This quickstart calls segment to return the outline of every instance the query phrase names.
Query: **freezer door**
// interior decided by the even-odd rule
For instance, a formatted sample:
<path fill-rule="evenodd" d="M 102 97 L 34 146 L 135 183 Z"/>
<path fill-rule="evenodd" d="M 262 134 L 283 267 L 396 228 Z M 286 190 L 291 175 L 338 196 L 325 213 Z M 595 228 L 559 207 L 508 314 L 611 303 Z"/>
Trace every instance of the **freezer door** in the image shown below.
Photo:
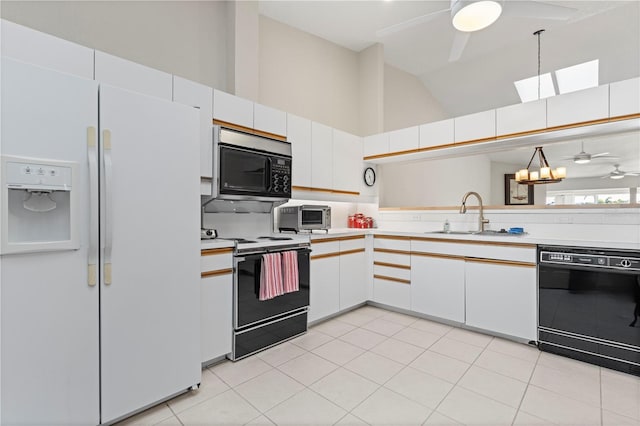
<path fill-rule="evenodd" d="M 109 422 L 182 391 L 200 382 L 200 269 L 199 204 L 200 200 L 199 139 L 199 118 L 197 109 L 100 84 L 100 113 L 102 161 L 101 222 L 103 258 L 100 288 L 102 422 Z"/>
<path fill-rule="evenodd" d="M 88 265 L 97 258 L 97 226 L 89 228 L 93 217 L 96 224 L 98 211 L 90 212 L 91 194 L 97 194 L 97 179 L 89 179 L 90 164 L 98 159 L 95 146 L 88 148 L 95 136 L 98 124 L 98 88 L 96 82 L 2 58 L 1 154 L 77 163 L 78 178 L 75 187 L 80 205 L 78 211 L 79 249 L 34 253 L 0 255 L 1 302 L 1 424 L 97 424 L 99 420 L 99 346 L 98 287 L 94 285 L 97 274 Z M 14 215 L 37 215 L 41 213 L 23 211 L 19 205 L 7 213 Z M 54 227 L 58 224 L 44 221 L 39 226 Z M 35 239 L 40 234 L 34 229 Z"/>

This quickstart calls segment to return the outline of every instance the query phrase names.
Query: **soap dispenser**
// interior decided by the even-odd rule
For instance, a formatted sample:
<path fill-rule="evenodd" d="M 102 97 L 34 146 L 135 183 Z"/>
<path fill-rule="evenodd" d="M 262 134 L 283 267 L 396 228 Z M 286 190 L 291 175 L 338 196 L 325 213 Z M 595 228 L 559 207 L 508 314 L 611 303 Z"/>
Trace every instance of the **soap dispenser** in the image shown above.
<path fill-rule="evenodd" d="M 447 218 L 444 223 L 443 230 L 445 233 L 450 232 L 450 224 Z"/>

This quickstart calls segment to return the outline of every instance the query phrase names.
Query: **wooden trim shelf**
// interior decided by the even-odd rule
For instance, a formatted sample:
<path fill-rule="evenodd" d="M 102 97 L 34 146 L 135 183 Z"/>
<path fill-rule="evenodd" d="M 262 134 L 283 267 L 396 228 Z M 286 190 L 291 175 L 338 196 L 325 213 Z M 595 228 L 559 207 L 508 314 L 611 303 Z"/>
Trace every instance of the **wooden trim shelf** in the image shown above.
<path fill-rule="evenodd" d="M 412 238 L 409 236 L 404 236 L 384 235 L 379 235 L 375 234 L 374 237 L 376 239 L 381 239 L 400 240 L 409 240 Z"/>
<path fill-rule="evenodd" d="M 321 254 L 310 256 L 310 260 L 314 260 L 326 258 L 335 257 L 340 256 L 340 252 L 333 252 L 329 253 Z"/>
<path fill-rule="evenodd" d="M 409 280 L 392 277 L 381 275 L 374 274 L 374 279 L 377 279 L 389 281 L 410 285 L 411 281 Z"/>
<path fill-rule="evenodd" d="M 361 239 L 365 238 L 365 235 L 356 235 L 352 236 L 332 237 L 318 239 L 314 240 L 314 239 L 311 240 L 311 244 L 315 244 L 328 242 L 345 241 L 350 240 Z"/>
<path fill-rule="evenodd" d="M 640 118 L 640 113 L 632 114 L 569 124 L 527 131 L 501 135 L 452 143 L 413 149 L 409 150 L 392 152 L 367 156 L 363 157 L 363 160 L 366 161 L 425 152 L 461 146 L 491 142 L 520 137 L 542 134 L 557 131 L 608 123 L 634 119 Z"/>
<path fill-rule="evenodd" d="M 481 258 L 465 257 L 465 261 L 469 262 L 491 264 L 512 266 L 519 267 L 536 268 L 536 263 L 529 262 L 515 261 L 507 260 L 489 259 Z"/>
<path fill-rule="evenodd" d="M 376 261 L 374 261 L 374 265 L 386 267 L 401 269 L 406 270 L 410 270 L 412 266 L 407 265 L 403 265 L 391 263 Z"/>
<path fill-rule="evenodd" d="M 528 209 L 528 210 L 535 209 L 605 209 L 628 208 L 640 208 L 640 203 L 630 203 L 628 204 L 603 204 L 581 205 L 498 205 L 484 206 L 484 211 L 497 210 Z M 458 206 L 408 206 L 406 207 L 380 207 L 378 211 L 386 211 L 390 212 L 397 211 L 434 211 L 449 210 L 458 211 L 460 207 Z M 467 210 L 478 210 L 479 206 L 467 206 Z"/>
<path fill-rule="evenodd" d="M 223 248 L 205 249 L 201 250 L 201 256 L 207 256 L 224 254 L 233 252 L 233 248 L 229 247 L 230 248 Z"/>
<path fill-rule="evenodd" d="M 494 241 L 478 240 L 456 239 L 443 238 L 431 237 L 413 237 L 412 240 L 415 241 L 434 242 L 447 243 L 460 244 L 481 245 L 500 246 L 522 248 L 536 248 L 538 245 L 530 243 L 525 243 L 506 241 Z M 517 238 L 516 236 L 511 238 Z"/>
<path fill-rule="evenodd" d="M 204 278 L 216 276 L 228 275 L 233 273 L 233 268 L 229 268 L 225 269 L 217 270 L 201 272 L 201 278 Z"/>
<path fill-rule="evenodd" d="M 350 195 L 359 196 L 361 192 L 340 190 L 327 188 L 310 187 L 300 186 L 292 186 L 291 188 L 292 190 L 305 191 L 321 192 L 334 194 L 345 195 Z"/>
<path fill-rule="evenodd" d="M 365 252 L 365 248 L 357 248 L 359 249 L 354 249 L 342 251 L 341 250 L 340 255 L 347 255 L 352 254 L 361 253 Z"/>
<path fill-rule="evenodd" d="M 215 119 L 211 122 L 215 125 L 219 125 L 223 127 L 247 133 L 272 139 L 281 141 L 286 142 L 287 140 L 286 136 L 276 134 L 264 131 L 259 130 L 236 124 Z"/>
<path fill-rule="evenodd" d="M 411 251 L 401 250 L 390 249 L 378 248 L 374 248 L 374 252 L 377 252 L 394 254 L 411 255 Z"/>
<path fill-rule="evenodd" d="M 457 255 L 453 255 L 437 253 L 425 252 L 412 252 L 412 255 L 420 256 L 425 257 L 429 257 L 446 259 L 459 260 L 465 260 L 466 258 L 465 256 Z"/>

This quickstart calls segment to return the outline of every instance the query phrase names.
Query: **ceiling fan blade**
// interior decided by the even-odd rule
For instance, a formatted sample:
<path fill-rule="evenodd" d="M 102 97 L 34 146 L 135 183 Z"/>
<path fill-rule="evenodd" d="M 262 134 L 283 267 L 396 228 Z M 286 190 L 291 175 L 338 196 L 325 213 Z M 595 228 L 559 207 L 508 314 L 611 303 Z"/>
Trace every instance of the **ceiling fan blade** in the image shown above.
<path fill-rule="evenodd" d="M 625 176 L 640 176 L 640 172 L 627 172 L 626 171 Z"/>
<path fill-rule="evenodd" d="M 556 20 L 568 20 L 578 9 L 534 1 L 515 1 L 505 0 L 502 15 L 507 16 Z"/>
<path fill-rule="evenodd" d="M 598 157 L 609 156 L 609 152 L 602 152 L 604 153 L 600 153 L 591 155 L 592 158 Z"/>
<path fill-rule="evenodd" d="M 453 41 L 452 46 L 450 51 L 449 62 L 454 62 L 460 59 L 462 55 L 468 41 L 470 37 L 471 33 L 467 32 L 456 31 L 456 33 Z"/>
<path fill-rule="evenodd" d="M 376 38 L 382 38 L 407 29 L 430 21 L 435 19 L 450 12 L 450 9 L 444 9 L 442 10 L 419 16 L 410 19 L 381 29 L 376 31 Z"/>

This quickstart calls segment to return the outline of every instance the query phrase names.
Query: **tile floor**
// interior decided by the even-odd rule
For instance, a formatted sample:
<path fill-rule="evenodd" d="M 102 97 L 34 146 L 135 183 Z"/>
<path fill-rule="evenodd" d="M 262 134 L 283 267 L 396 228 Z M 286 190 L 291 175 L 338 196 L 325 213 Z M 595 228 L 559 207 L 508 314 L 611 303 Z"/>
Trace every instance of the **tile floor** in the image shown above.
<path fill-rule="evenodd" d="M 225 361 L 204 370 L 200 389 L 178 397 L 122 422 L 127 425 L 301 425 L 503 425 L 640 425 L 640 378 L 541 352 L 529 346 L 369 306 L 365 306 L 313 327 L 305 335 L 235 363 Z"/>

